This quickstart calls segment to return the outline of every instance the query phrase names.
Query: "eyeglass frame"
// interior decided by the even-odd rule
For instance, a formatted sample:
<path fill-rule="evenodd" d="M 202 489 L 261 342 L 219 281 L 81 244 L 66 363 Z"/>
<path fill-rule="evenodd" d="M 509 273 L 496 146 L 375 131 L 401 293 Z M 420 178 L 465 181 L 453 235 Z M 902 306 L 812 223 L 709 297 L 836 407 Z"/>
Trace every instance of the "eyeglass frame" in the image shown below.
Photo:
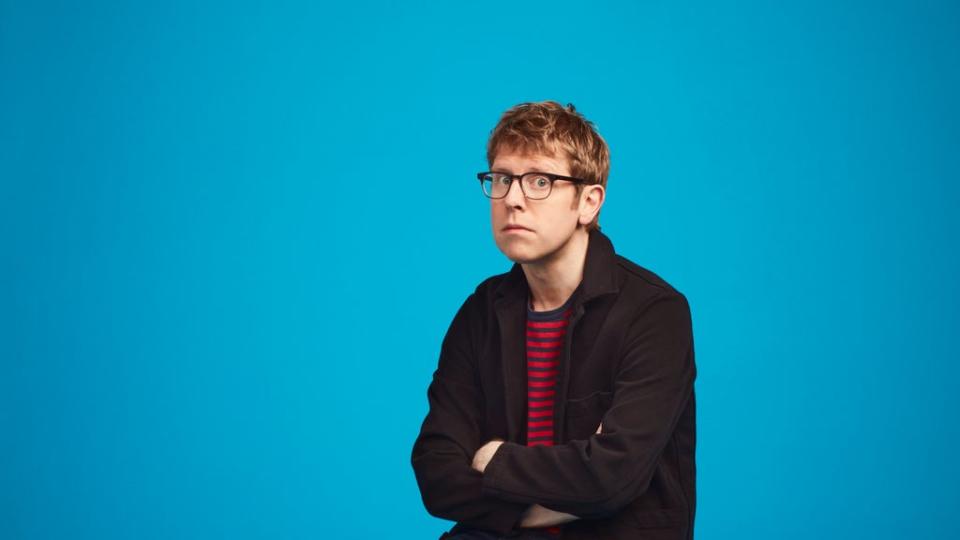
<path fill-rule="evenodd" d="M 515 179 L 519 181 L 520 188 L 522 193 L 526 199 L 535 200 L 546 200 L 552 193 L 554 183 L 558 180 L 570 181 L 575 184 L 584 185 L 591 185 L 589 181 L 579 178 L 556 174 L 537 171 L 530 171 L 520 174 L 512 174 L 504 172 L 494 171 L 485 171 L 477 173 L 477 177 L 480 182 L 482 191 L 487 198 L 497 200 L 505 198 L 509 193 Z M 523 186 L 522 177 L 531 174 L 541 175 L 547 178 L 550 182 L 550 189 L 543 198 L 532 198 L 527 195 Z M 510 177 L 511 181 L 509 186 L 503 196 L 499 197 L 494 197 L 486 192 L 483 188 L 484 176 L 493 174 L 498 174 Z"/>

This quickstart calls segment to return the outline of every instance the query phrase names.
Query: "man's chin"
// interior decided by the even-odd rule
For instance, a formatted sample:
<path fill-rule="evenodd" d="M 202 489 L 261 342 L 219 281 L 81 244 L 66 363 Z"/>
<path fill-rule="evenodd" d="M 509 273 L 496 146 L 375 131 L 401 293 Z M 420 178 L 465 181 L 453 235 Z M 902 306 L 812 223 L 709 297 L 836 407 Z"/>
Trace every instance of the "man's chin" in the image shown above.
<path fill-rule="evenodd" d="M 503 254 L 510 260 L 515 263 L 522 264 L 527 264 L 536 262 L 542 258 L 542 254 L 532 249 L 528 246 L 524 246 L 516 245 L 512 243 L 508 243 L 507 245 L 498 246 Z"/>

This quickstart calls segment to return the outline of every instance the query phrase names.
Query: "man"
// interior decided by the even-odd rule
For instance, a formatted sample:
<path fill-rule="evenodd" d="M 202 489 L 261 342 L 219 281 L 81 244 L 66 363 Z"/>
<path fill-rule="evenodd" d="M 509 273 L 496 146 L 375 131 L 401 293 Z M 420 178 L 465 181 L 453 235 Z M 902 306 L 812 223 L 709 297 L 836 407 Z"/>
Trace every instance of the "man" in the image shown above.
<path fill-rule="evenodd" d="M 695 507 L 695 366 L 690 312 L 686 298 L 655 274 L 614 253 L 611 241 L 599 230 L 598 215 L 604 200 L 609 164 L 608 146 L 590 123 L 573 106 L 547 101 L 521 104 L 507 111 L 491 134 L 486 152 L 491 171 L 478 174 L 485 195 L 490 198 L 492 227 L 496 245 L 514 264 L 510 271 L 484 280 L 459 308 L 442 343 L 439 362 L 428 390 L 429 410 L 413 448 L 412 463 L 426 509 L 434 516 L 458 522 L 443 538 L 692 539 Z"/>

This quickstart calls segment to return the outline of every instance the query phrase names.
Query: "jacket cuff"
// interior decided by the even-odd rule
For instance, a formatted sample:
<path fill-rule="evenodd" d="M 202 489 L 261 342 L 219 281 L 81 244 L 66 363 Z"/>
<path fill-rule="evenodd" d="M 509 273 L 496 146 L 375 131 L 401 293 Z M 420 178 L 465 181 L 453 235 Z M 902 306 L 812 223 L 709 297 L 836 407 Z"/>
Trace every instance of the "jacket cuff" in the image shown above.
<path fill-rule="evenodd" d="M 482 484 L 482 491 L 483 495 L 496 496 L 501 493 L 502 475 L 505 469 L 504 463 L 508 461 L 510 453 L 514 451 L 519 444 L 511 442 L 505 442 L 499 446 L 484 470 Z"/>
<path fill-rule="evenodd" d="M 500 491 L 498 487 L 500 480 L 505 469 L 503 465 L 507 460 L 508 454 L 514 450 L 517 444 L 509 441 L 499 446 L 487 465 L 482 476 L 481 491 L 483 495 L 497 497 Z M 530 505 L 513 501 L 508 501 L 501 499 L 502 505 L 500 505 L 488 515 L 487 521 L 498 533 L 505 534 L 519 527 L 523 515 Z"/>

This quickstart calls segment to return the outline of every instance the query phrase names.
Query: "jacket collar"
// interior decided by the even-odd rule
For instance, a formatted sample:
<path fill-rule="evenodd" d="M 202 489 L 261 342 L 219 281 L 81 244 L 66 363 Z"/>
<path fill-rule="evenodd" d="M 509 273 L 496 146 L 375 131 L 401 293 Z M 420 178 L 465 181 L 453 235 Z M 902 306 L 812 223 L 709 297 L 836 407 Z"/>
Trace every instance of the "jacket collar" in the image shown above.
<path fill-rule="evenodd" d="M 615 276 L 616 256 L 612 243 L 609 238 L 598 230 L 594 229 L 589 234 L 587 250 L 581 283 L 574 295 L 573 304 L 574 308 L 600 295 L 617 292 L 619 288 Z M 525 300 L 529 293 L 529 287 L 522 266 L 515 262 L 506 277 L 495 290 L 495 303 L 505 302 L 509 304 L 515 301 Z"/>

